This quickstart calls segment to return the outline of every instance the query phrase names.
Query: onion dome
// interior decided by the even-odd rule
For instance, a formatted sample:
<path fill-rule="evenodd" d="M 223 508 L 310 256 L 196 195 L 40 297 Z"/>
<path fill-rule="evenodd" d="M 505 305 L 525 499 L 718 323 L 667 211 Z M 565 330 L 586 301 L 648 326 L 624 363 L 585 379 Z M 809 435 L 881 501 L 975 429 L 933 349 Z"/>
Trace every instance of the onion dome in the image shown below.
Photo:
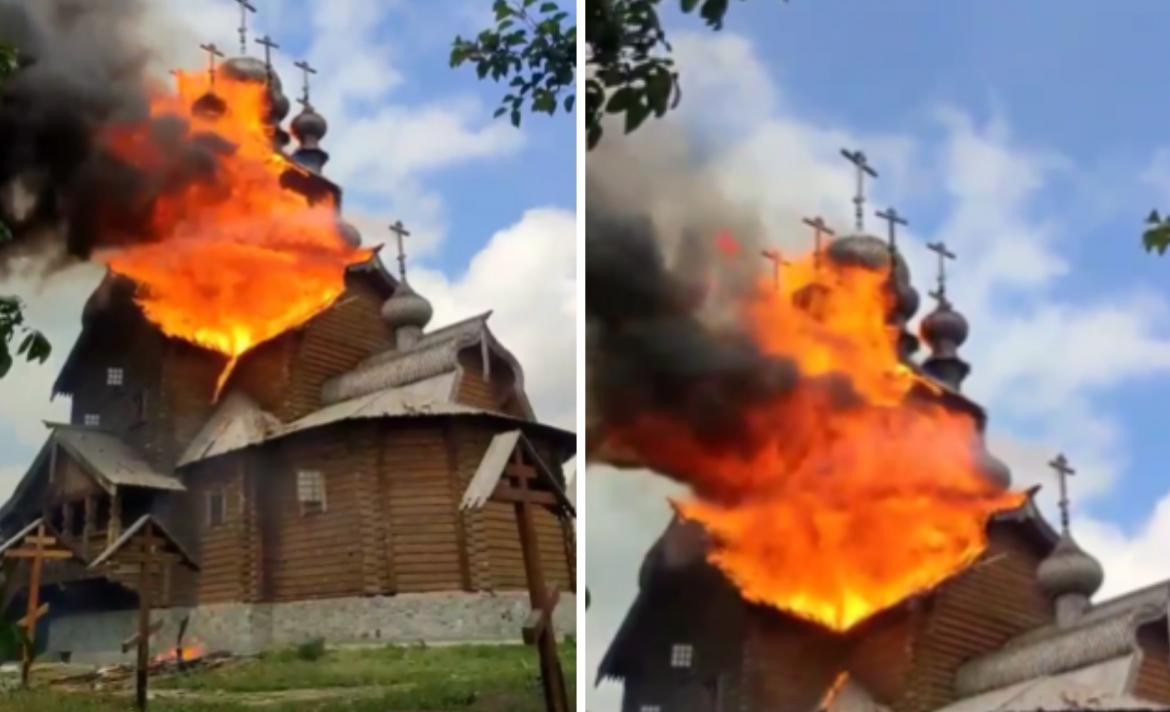
<path fill-rule="evenodd" d="M 399 283 L 394 293 L 381 307 L 381 316 L 395 337 L 398 349 L 402 350 L 411 347 L 421 336 L 424 328 L 433 316 L 432 306 L 426 299 L 414 292 L 405 279 Z"/>
<path fill-rule="evenodd" d="M 260 59 L 248 56 L 238 56 L 230 59 L 223 63 L 220 70 L 223 76 L 239 81 L 267 82 L 269 78 L 269 70 L 267 65 Z"/>
<path fill-rule="evenodd" d="M 234 81 L 264 83 L 268 88 L 268 123 L 276 127 L 274 139 L 279 148 L 288 143 L 288 134 L 277 125 L 287 116 L 291 107 L 289 99 L 284 95 L 280 77 L 263 60 L 245 55 L 227 60 L 218 69 L 220 76 Z"/>
<path fill-rule="evenodd" d="M 932 354 L 923 362 L 923 369 L 934 378 L 957 391 L 970 370 L 970 366 L 958 355 L 958 349 L 965 341 L 968 335 L 968 323 L 961 313 L 955 311 L 945 295 L 940 295 L 937 307 L 922 320 L 920 327 L 921 336 L 931 348 Z"/>
<path fill-rule="evenodd" d="M 306 103 L 304 110 L 294 118 L 291 125 L 292 133 L 301 145 L 292 155 L 293 160 L 315 172 L 320 173 L 329 158 L 329 154 L 319 147 L 319 142 L 327 132 L 328 126 L 326 120 L 314 110 L 311 104 Z"/>
<path fill-rule="evenodd" d="M 338 234 L 345 243 L 354 248 L 360 247 L 362 238 L 360 232 L 355 226 L 348 222 L 340 220 L 337 223 Z"/>
<path fill-rule="evenodd" d="M 1037 581 L 1042 590 L 1054 600 L 1071 595 L 1088 599 L 1099 589 L 1104 579 L 1103 569 L 1097 560 L 1083 551 L 1073 540 L 1069 534 L 1065 533 L 1061 537 L 1051 553 L 1037 567 Z"/>
<path fill-rule="evenodd" d="M 891 282 L 894 295 L 893 311 L 889 316 L 889 322 L 899 328 L 899 353 L 906 359 L 918 349 L 918 339 L 904 330 L 904 325 L 918 310 L 920 303 L 919 294 L 911 284 L 909 267 L 900 253 L 892 251 L 887 242 L 871 235 L 859 233 L 842 237 L 830 243 L 826 250 L 827 257 L 838 265 L 855 266 L 873 270 L 889 270 L 893 255 Z"/>
<path fill-rule="evenodd" d="M 982 447 L 976 458 L 976 467 L 985 478 L 1005 490 L 1009 489 L 1011 484 L 1011 472 L 1009 467 L 1001 460 Z"/>
<path fill-rule="evenodd" d="M 212 92 L 207 92 L 201 96 L 193 103 L 192 108 L 193 113 L 202 117 L 212 119 L 222 116 L 226 110 L 226 104 L 222 98 Z"/>

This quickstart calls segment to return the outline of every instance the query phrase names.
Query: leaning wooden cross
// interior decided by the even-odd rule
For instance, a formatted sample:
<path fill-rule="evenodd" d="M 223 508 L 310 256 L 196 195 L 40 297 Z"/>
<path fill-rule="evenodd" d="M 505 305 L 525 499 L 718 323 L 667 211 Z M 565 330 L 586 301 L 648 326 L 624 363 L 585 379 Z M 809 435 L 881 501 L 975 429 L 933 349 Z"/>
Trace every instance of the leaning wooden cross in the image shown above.
<path fill-rule="evenodd" d="M 495 435 L 465 493 L 461 506 L 464 511 L 482 508 L 487 502 L 512 503 L 515 512 L 532 610 L 523 627 L 522 634 L 525 643 L 536 646 L 540 660 L 541 678 L 547 712 L 565 712 L 569 709 L 564 676 L 558 655 L 552 616 L 559 597 L 556 587 L 548 587 L 543 574 L 534 519 L 534 505 L 546 507 L 562 519 L 575 517 L 575 509 L 565 494 L 560 483 L 524 435 L 518 430 Z"/>
<path fill-rule="evenodd" d="M 120 579 L 127 574 L 136 575 L 136 588 L 139 595 L 139 615 L 137 631 L 123 642 L 122 648 L 125 653 L 132 647 L 137 647 L 136 682 L 136 703 L 139 710 L 146 710 L 150 639 L 162 628 L 162 621 L 150 622 L 153 589 L 163 578 L 167 567 L 179 564 L 198 570 L 197 566 L 170 534 L 151 515 L 143 515 L 89 565 L 92 570 L 105 570 Z"/>
<path fill-rule="evenodd" d="M 77 553 L 61 545 L 61 538 L 39 517 L 0 546 L 3 558 L 29 561 L 28 589 L 26 614 L 16 624 L 25 631 L 22 650 L 21 685 L 27 689 L 34 654 L 37 622 L 48 613 L 49 604 L 40 602 L 39 597 L 45 560 L 65 560 L 77 557 Z"/>

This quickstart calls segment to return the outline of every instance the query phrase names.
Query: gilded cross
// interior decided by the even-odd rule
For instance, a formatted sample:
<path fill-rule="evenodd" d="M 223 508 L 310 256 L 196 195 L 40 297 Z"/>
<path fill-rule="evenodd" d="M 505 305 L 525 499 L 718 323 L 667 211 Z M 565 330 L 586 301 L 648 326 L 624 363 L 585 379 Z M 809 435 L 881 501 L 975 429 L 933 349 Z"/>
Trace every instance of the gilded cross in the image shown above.
<path fill-rule="evenodd" d="M 209 70 L 210 90 L 214 91 L 215 80 L 216 59 L 225 57 L 224 53 L 213 43 L 201 44 L 200 48 L 208 53 L 209 57 Z"/>
<path fill-rule="evenodd" d="M 831 237 L 835 235 L 834 231 L 830 229 L 821 217 L 818 216 L 814 218 L 804 218 L 802 223 L 814 229 L 814 266 L 819 268 L 820 264 L 822 249 L 822 238 L 826 235 Z"/>
<path fill-rule="evenodd" d="M 244 56 L 247 52 L 247 12 L 256 13 L 256 8 L 247 0 L 234 0 L 240 7 L 241 23 L 238 29 L 240 40 L 240 54 Z"/>
<path fill-rule="evenodd" d="M 780 251 L 776 249 L 763 249 L 760 254 L 772 263 L 774 288 L 779 292 L 781 266 L 792 264 L 785 259 Z"/>
<path fill-rule="evenodd" d="M 948 259 L 956 259 L 956 255 L 948 250 L 944 242 L 940 240 L 939 242 L 926 244 L 927 248 L 935 252 L 938 256 L 938 261 L 937 290 L 929 294 L 940 302 L 944 301 L 946 297 L 945 284 L 945 261 Z"/>
<path fill-rule="evenodd" d="M 302 89 L 302 96 L 298 101 L 307 109 L 310 104 L 310 74 L 317 74 L 317 70 L 310 65 L 307 61 L 300 61 L 293 64 L 298 68 L 301 69 L 303 74 Z"/>
<path fill-rule="evenodd" d="M 1057 473 L 1060 494 L 1059 503 L 1061 515 L 1062 532 L 1068 536 L 1070 527 L 1069 506 L 1067 487 L 1067 478 L 1073 475 L 1075 471 L 1068 463 L 1066 458 L 1063 454 L 1059 454 L 1047 464 Z"/>
<path fill-rule="evenodd" d="M 909 225 L 905 217 L 900 215 L 895 208 L 891 207 L 884 211 L 876 211 L 875 216 L 888 222 L 888 243 L 891 254 L 897 252 L 896 241 L 896 226 L 900 225 L 904 227 Z"/>
<path fill-rule="evenodd" d="M 404 283 L 406 280 L 406 259 L 403 238 L 411 234 L 404 226 L 400 219 L 388 227 L 390 231 L 395 234 L 397 243 L 398 254 L 397 258 L 399 265 L 400 277 Z"/>
<path fill-rule="evenodd" d="M 851 151 L 841 148 L 841 155 L 856 167 L 856 192 L 854 197 L 856 228 L 860 233 L 863 229 L 864 213 L 864 180 L 866 175 L 876 178 L 879 174 L 868 163 L 866 155 L 860 150 Z"/>

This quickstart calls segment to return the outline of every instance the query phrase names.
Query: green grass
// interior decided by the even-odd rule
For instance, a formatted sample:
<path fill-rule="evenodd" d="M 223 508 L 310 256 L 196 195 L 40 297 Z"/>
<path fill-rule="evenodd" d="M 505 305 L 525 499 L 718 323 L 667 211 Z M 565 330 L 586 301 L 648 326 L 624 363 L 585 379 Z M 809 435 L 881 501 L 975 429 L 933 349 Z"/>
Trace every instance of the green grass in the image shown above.
<path fill-rule="evenodd" d="M 316 711 L 369 712 L 453 710 L 468 712 L 539 712 L 543 707 L 535 649 L 519 645 L 405 647 L 329 650 L 317 661 L 304 660 L 295 648 L 269 654 L 254 662 L 153 681 L 154 689 L 183 691 L 193 700 L 155 699 L 149 707 L 158 712 L 241 712 L 246 709 L 273 712 L 305 712 Z M 123 712 L 132 708 L 130 699 L 36 690 L 9 696 L 0 695 L 0 709 L 9 712 Z M 287 701 L 257 707 L 245 703 L 265 694 L 286 695 L 299 690 L 325 690 L 337 694 L 326 699 Z M 575 646 L 570 638 L 560 648 L 571 701 L 575 672 Z M 344 688 L 354 688 L 348 696 Z"/>

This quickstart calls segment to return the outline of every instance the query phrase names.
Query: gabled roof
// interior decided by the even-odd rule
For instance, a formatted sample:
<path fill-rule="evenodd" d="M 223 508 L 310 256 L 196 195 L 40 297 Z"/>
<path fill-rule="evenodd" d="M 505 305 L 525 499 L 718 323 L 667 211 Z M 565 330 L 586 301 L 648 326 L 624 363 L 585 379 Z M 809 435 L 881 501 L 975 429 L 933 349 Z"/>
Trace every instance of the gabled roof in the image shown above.
<path fill-rule="evenodd" d="M 30 522 L 22 529 L 0 544 L 0 555 L 19 544 L 28 536 L 38 529 L 43 524 L 47 533 L 58 541 L 54 547 L 63 548 L 72 552 L 77 561 L 84 563 L 85 559 L 83 553 L 66 538 L 61 536 L 49 521 L 45 520 L 41 517 L 37 517 Z"/>
<path fill-rule="evenodd" d="M 109 488 L 120 486 L 130 486 L 173 491 L 185 491 L 185 487 L 177 477 L 158 472 L 130 447 L 110 433 L 95 429 L 62 424 L 54 424 L 53 440 L 75 458 Z"/>
<path fill-rule="evenodd" d="M 144 514 L 124 531 L 121 536 L 88 565 L 90 569 L 96 569 L 105 564 L 118 554 L 140 533 L 145 529 L 148 523 L 153 525 L 153 531 L 163 539 L 165 544 L 164 549 L 179 556 L 180 563 L 198 572 L 199 567 L 194 559 L 178 541 L 156 518 L 149 514 Z"/>
<path fill-rule="evenodd" d="M 513 453 L 520 448 L 534 465 L 539 479 L 546 490 L 552 493 L 558 504 L 558 509 L 566 513 L 571 517 L 575 517 L 575 508 L 565 493 L 560 482 L 520 430 L 511 430 L 494 435 L 474 475 L 466 488 L 460 507 L 462 510 L 477 509 L 485 505 L 495 491 Z"/>
<path fill-rule="evenodd" d="M 251 397 L 239 391 L 232 391 L 223 400 L 186 448 L 177 463 L 176 467 L 236 450 L 263 439 L 281 426 L 280 420 L 273 415 L 261 409 Z"/>

